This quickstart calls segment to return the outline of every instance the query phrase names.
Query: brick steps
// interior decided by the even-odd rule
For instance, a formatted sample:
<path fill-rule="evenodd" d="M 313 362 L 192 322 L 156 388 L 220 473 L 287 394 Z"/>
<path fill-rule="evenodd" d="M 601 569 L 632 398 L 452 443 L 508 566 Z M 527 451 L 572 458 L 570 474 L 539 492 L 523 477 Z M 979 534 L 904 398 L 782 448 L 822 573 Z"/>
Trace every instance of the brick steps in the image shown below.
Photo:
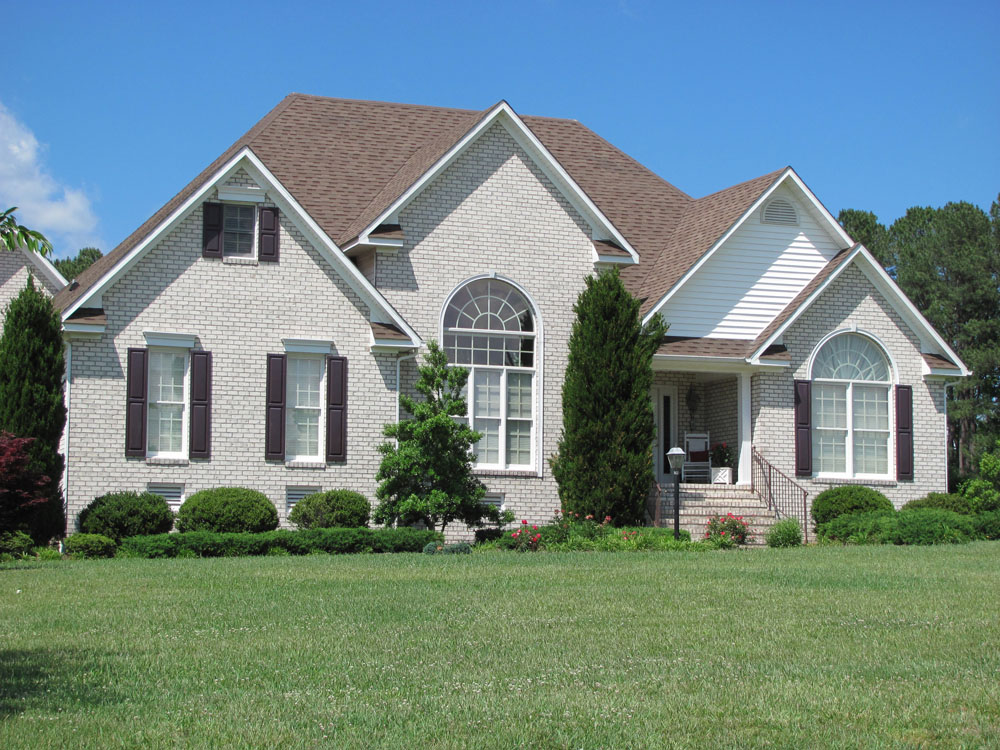
<path fill-rule="evenodd" d="M 705 485 L 681 485 L 679 519 L 681 528 L 689 532 L 693 540 L 702 539 L 710 517 L 731 513 L 748 522 L 754 541 L 750 546 L 763 546 L 765 535 L 777 520 L 773 511 L 769 510 L 754 493 L 746 489 L 729 486 Z M 664 487 L 660 499 L 660 526 L 669 528 L 673 526 L 674 495 L 672 487 Z"/>

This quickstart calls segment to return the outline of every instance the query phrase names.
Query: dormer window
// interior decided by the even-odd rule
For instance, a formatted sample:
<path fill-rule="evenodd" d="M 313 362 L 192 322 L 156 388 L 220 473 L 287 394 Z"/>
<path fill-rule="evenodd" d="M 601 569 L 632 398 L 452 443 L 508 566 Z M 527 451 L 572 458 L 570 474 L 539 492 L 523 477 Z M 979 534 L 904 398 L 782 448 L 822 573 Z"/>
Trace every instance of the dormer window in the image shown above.
<path fill-rule="evenodd" d="M 768 203 L 764 208 L 762 212 L 761 219 L 762 223 L 770 224 L 789 225 L 798 225 L 798 219 L 796 210 L 793 204 L 789 201 L 782 198 L 775 198 Z"/>
<path fill-rule="evenodd" d="M 253 257 L 254 251 L 255 220 L 257 211 L 255 206 L 251 205 L 231 204 L 223 204 L 223 256 Z"/>
<path fill-rule="evenodd" d="M 234 202 L 217 203 L 208 202 L 203 205 L 203 241 L 202 256 L 206 258 L 232 258 L 235 263 L 279 262 L 280 217 L 277 207 Z"/>

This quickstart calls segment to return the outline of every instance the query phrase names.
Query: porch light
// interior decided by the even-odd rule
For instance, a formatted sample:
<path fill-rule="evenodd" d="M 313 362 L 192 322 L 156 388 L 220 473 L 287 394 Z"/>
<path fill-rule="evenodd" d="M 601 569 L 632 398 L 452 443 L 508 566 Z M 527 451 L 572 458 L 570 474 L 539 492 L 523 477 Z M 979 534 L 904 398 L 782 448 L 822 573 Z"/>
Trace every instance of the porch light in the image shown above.
<path fill-rule="evenodd" d="M 678 446 L 675 446 L 668 451 L 666 455 L 672 472 L 674 477 L 674 537 L 677 541 L 680 537 L 679 505 L 680 499 L 680 493 L 679 489 L 680 481 L 680 473 L 686 457 L 685 450 Z"/>
<path fill-rule="evenodd" d="M 681 470 L 686 457 L 685 451 L 680 446 L 675 446 L 666 453 L 671 470 L 674 474 Z"/>

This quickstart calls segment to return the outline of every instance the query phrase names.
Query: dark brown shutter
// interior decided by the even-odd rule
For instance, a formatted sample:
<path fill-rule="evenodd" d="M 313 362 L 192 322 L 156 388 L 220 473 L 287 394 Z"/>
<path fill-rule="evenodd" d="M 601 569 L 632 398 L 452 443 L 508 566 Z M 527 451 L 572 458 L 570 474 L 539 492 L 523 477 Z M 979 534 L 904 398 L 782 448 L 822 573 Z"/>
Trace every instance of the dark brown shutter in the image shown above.
<path fill-rule="evenodd" d="M 285 423 L 287 359 L 285 354 L 267 354 L 266 393 L 265 459 L 283 460 L 285 456 Z"/>
<path fill-rule="evenodd" d="M 148 360 L 148 350 L 143 348 L 129 348 L 127 354 L 127 389 L 125 455 L 130 456 L 146 456 Z"/>
<path fill-rule="evenodd" d="M 796 380 L 794 384 L 794 420 L 795 442 L 795 472 L 797 476 L 810 476 L 812 472 L 811 437 L 811 381 Z"/>
<path fill-rule="evenodd" d="M 219 203 L 204 203 L 203 208 L 203 257 L 222 257 L 223 243 L 223 206 Z"/>
<path fill-rule="evenodd" d="M 912 400 L 912 386 L 904 385 L 897 385 L 896 390 L 896 436 L 897 480 L 912 480 L 914 476 L 914 458 Z"/>
<path fill-rule="evenodd" d="M 327 408 L 326 431 L 326 461 L 331 462 L 346 461 L 347 423 L 347 358 L 339 356 L 327 356 Z"/>
<path fill-rule="evenodd" d="M 259 247 L 258 258 L 260 262 L 277 262 L 279 258 L 279 230 L 278 209 L 273 207 L 260 207 Z"/>
<path fill-rule="evenodd" d="M 212 361 L 210 352 L 202 351 L 191 351 L 191 401 L 189 458 L 210 458 L 211 416 L 211 393 Z"/>

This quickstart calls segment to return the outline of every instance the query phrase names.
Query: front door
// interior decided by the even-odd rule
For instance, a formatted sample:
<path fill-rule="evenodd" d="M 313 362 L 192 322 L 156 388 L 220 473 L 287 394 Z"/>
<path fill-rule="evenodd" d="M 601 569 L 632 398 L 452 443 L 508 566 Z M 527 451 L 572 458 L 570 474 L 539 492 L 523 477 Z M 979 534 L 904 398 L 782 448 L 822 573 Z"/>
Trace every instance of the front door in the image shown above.
<path fill-rule="evenodd" d="M 671 447 L 677 445 L 677 392 L 675 386 L 660 386 L 653 389 L 654 399 L 654 408 L 657 430 L 657 439 L 654 448 L 654 467 L 656 475 L 656 481 L 662 485 L 666 482 L 672 481 L 667 454 Z"/>

